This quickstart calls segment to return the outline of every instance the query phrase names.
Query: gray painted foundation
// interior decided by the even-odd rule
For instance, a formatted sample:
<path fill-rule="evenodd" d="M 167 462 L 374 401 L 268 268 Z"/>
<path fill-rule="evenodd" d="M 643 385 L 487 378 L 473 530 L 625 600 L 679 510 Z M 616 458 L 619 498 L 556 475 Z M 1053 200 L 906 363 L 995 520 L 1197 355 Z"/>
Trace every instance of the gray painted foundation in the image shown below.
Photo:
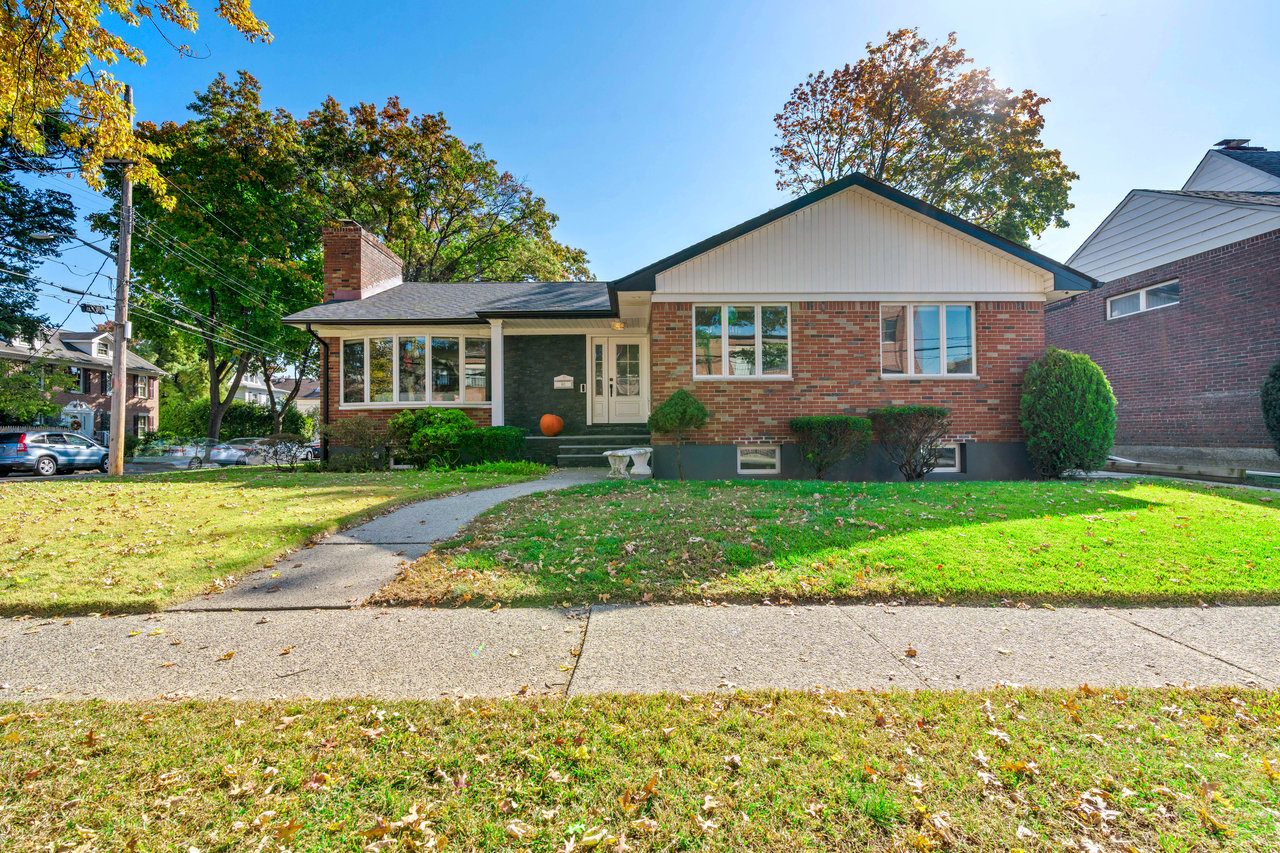
<path fill-rule="evenodd" d="M 683 449 L 684 477 L 693 480 L 755 479 L 813 479 L 812 470 L 802 461 L 797 444 L 781 444 L 781 471 L 776 474 L 738 474 L 737 469 L 737 447 L 732 444 L 686 444 Z M 972 442 L 962 445 L 963 469 L 960 473 L 932 473 L 926 479 L 933 481 L 1019 480 L 1035 478 L 1024 442 Z M 879 446 L 873 444 L 864 460 L 855 465 L 846 460 L 829 471 L 825 477 L 830 481 L 902 481 L 902 475 Z M 662 479 L 675 479 L 677 475 L 676 447 L 668 445 L 656 446 L 653 461 L 655 477 Z"/>
<path fill-rule="evenodd" d="M 1280 455 L 1269 448 L 1209 447 L 1116 445 L 1112 448 L 1111 455 L 1136 462 L 1142 462 L 1227 469 L 1246 469 L 1273 472 L 1280 472 Z"/>

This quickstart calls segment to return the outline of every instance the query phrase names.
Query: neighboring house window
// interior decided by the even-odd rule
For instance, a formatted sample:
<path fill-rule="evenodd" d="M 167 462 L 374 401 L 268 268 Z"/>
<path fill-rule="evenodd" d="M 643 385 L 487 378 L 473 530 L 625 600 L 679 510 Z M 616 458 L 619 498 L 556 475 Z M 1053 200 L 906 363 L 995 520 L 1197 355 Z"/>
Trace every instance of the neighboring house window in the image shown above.
<path fill-rule="evenodd" d="M 134 435 L 140 437 L 145 433 L 150 431 L 150 414 L 140 413 L 134 415 Z"/>
<path fill-rule="evenodd" d="M 789 307 L 785 305 L 695 305 L 693 310 L 694 352 L 694 377 L 786 377 L 790 375 L 790 350 Z"/>
<path fill-rule="evenodd" d="M 737 467 L 738 473 L 749 474 L 765 474 L 778 473 L 780 469 L 780 461 L 779 448 L 775 446 L 765 446 L 751 445 L 737 447 Z"/>
<path fill-rule="evenodd" d="M 97 341 L 95 351 L 97 356 L 101 357 L 105 357 L 109 355 L 109 345 L 104 341 Z"/>
<path fill-rule="evenodd" d="M 1112 319 L 1156 309 L 1176 304 L 1180 301 L 1179 282 L 1174 280 L 1109 298 L 1107 302 L 1107 318 Z"/>
<path fill-rule="evenodd" d="M 925 376 L 975 376 L 974 317 L 973 306 L 952 304 L 910 305 L 882 304 L 881 309 L 881 374 L 886 377 Z"/>
<path fill-rule="evenodd" d="M 73 383 L 67 390 L 73 393 L 85 393 L 87 390 L 87 378 L 86 371 L 79 367 L 71 366 L 68 371 Z"/>
<path fill-rule="evenodd" d="M 489 338 L 459 335 L 376 337 L 344 340 L 342 344 L 342 403 L 349 404 L 397 403 L 404 404 L 486 403 L 490 401 L 491 354 Z"/>
<path fill-rule="evenodd" d="M 112 375 L 110 371 L 104 371 L 100 373 L 102 393 L 108 395 L 112 394 Z"/>

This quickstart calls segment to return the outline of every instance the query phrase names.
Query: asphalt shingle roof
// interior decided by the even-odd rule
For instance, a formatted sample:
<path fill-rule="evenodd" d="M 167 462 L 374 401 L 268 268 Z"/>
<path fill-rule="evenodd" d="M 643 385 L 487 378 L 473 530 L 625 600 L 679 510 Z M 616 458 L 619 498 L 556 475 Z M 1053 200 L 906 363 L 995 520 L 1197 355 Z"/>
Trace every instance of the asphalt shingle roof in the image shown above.
<path fill-rule="evenodd" d="M 309 322 L 349 322 L 366 323 L 438 321 L 477 321 L 488 317 L 548 315 L 610 315 L 612 307 L 606 282 L 480 282 L 434 283 L 407 282 L 360 300 L 332 301 L 290 315 L 283 320 L 296 325 Z"/>
<path fill-rule="evenodd" d="M 1273 206 L 1280 207 L 1280 192 L 1222 191 L 1155 190 L 1150 190 L 1150 192 L 1173 196 L 1207 199 L 1228 204 Z"/>
<path fill-rule="evenodd" d="M 0 340 L 0 359 L 67 362 L 73 365 L 109 371 L 112 367 L 112 358 L 97 356 L 68 345 L 70 341 L 81 342 L 96 338 L 101 333 L 67 332 L 53 330 L 47 341 L 43 342 L 34 353 L 25 342 L 12 342 Z M 164 371 L 131 351 L 126 352 L 126 370 L 158 376 L 166 375 Z"/>
<path fill-rule="evenodd" d="M 1224 148 L 1219 151 L 1235 160 L 1251 167 L 1275 176 L 1280 177 L 1280 151 L 1255 150 L 1237 150 Z"/>

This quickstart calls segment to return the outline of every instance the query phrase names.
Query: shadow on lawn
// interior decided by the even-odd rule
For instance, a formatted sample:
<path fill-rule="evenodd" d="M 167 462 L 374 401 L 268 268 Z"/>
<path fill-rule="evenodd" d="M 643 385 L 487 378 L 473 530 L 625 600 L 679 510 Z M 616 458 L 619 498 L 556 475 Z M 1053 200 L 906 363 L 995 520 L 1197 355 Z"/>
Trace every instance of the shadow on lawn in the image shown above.
<path fill-rule="evenodd" d="M 453 540 L 439 543 L 436 558 L 423 565 L 416 592 L 406 583 L 398 603 L 517 601 L 522 604 L 548 603 L 565 597 L 638 601 L 646 591 L 659 600 L 749 600 L 810 590 L 810 600 L 849 599 L 894 595 L 892 566 L 876 565 L 877 551 L 893 538 L 937 534 L 940 545 L 969 550 L 966 556 L 998 563 L 1008 543 L 1049 551 L 1052 544 L 1028 541 L 1024 521 L 1061 518 L 1083 537 L 1078 521 L 1103 524 L 1170 503 L 1129 493 L 1148 484 L 1240 500 L 1240 496 L 1162 480 L 1088 480 L 1065 482 L 822 483 L 813 481 L 604 483 L 511 501 L 477 520 Z M 1119 600 L 1176 601 L 1178 596 L 1120 594 Z M 1071 599 L 1117 600 L 1100 589 Z M 932 562 L 931 552 L 893 557 Z M 1105 527 L 1098 538 L 1084 540 L 1094 547 L 1106 547 Z M 389 588 L 380 601 L 397 603 L 395 590 Z M 994 591 L 973 595 L 987 601 L 1001 596 Z M 1052 570 L 1061 551 L 1042 560 Z"/>

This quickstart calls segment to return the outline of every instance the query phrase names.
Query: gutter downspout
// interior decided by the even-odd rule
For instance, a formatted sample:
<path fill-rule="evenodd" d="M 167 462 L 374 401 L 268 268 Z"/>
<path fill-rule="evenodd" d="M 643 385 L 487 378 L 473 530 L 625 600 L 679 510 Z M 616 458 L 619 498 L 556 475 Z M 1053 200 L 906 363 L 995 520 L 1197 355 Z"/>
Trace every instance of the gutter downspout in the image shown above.
<path fill-rule="evenodd" d="M 321 381 L 322 403 L 322 417 L 321 460 L 326 463 L 329 461 L 329 437 L 327 428 L 330 424 L 329 411 L 329 372 L 330 368 L 329 349 L 327 342 L 313 331 L 309 322 L 305 326 L 305 331 L 319 343 L 322 351 L 322 376 Z"/>

